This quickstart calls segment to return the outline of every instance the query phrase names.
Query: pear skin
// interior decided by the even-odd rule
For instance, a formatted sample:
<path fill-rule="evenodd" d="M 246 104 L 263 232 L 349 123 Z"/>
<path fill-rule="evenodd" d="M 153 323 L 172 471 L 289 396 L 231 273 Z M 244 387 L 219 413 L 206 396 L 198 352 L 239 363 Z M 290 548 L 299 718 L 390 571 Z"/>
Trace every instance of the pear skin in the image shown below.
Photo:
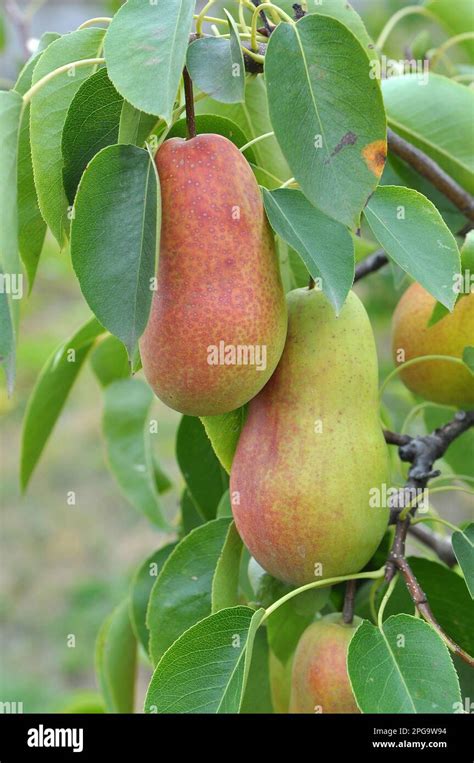
<path fill-rule="evenodd" d="M 185 414 L 200 416 L 224 414 L 241 406 L 258 393 L 273 373 L 283 350 L 287 326 L 286 305 L 272 233 L 266 218 L 259 189 L 250 167 L 235 145 L 220 135 L 202 134 L 189 140 L 174 138 L 164 142 L 157 153 L 156 163 L 160 179 L 162 202 L 162 222 L 157 291 L 154 293 L 149 321 L 140 342 L 141 359 L 147 380 L 157 396 L 170 407 Z"/>
<path fill-rule="evenodd" d="M 290 703 L 289 713 L 342 713 L 351 714 L 359 712 L 351 687 L 347 669 L 347 654 L 350 641 L 361 620 L 356 617 L 351 625 L 343 623 L 342 614 L 336 613 L 324 617 L 310 625 L 304 632 L 298 644 L 293 661 Z"/>
<path fill-rule="evenodd" d="M 338 318 L 324 294 L 314 289 L 296 289 L 288 295 L 289 322 L 286 346 L 275 373 L 263 390 L 249 404 L 248 415 L 239 440 L 231 471 L 230 490 L 233 514 L 239 533 L 253 556 L 267 572 L 286 583 L 302 585 L 313 581 L 357 572 L 367 563 L 377 548 L 387 526 L 388 510 L 377 497 L 389 482 L 387 449 L 379 420 L 377 359 L 374 338 L 366 311 L 356 295 L 350 292 Z"/>
<path fill-rule="evenodd" d="M 462 359 L 463 351 L 466 346 L 474 344 L 474 293 L 463 296 L 458 300 L 452 312 L 430 327 L 428 323 L 436 301 L 419 283 L 413 283 L 402 296 L 393 315 L 392 332 L 392 347 L 395 364 L 400 362 L 400 351 L 403 351 L 404 361 L 427 355 L 448 355 Z M 433 360 L 420 362 L 400 372 L 399 376 L 407 387 L 427 400 L 437 403 L 466 408 L 474 407 L 474 377 L 467 368 L 451 362 Z"/>

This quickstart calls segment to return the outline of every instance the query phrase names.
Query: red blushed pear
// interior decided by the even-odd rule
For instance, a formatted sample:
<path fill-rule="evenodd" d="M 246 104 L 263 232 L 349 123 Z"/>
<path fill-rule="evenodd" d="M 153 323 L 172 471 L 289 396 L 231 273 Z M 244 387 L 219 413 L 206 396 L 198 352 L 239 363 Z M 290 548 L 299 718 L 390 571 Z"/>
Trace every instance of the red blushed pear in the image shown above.
<path fill-rule="evenodd" d="M 356 629 L 361 622 L 360 618 L 354 618 L 353 623 L 349 625 L 344 623 L 341 614 L 335 613 L 324 617 L 309 626 L 304 632 L 298 644 L 293 661 L 289 713 L 359 713 L 350 683 L 347 668 L 347 654 L 350 641 Z"/>
<path fill-rule="evenodd" d="M 287 326 L 286 305 L 272 233 L 266 218 L 258 185 L 246 160 L 230 141 L 220 135 L 202 134 L 189 140 L 174 138 L 164 142 L 157 153 L 156 163 L 160 179 L 162 200 L 162 221 L 157 290 L 153 297 L 149 321 L 140 343 L 141 358 L 146 378 L 156 395 L 171 408 L 190 415 L 205 416 L 226 413 L 246 403 L 260 391 L 274 371 L 283 350 Z"/>
<path fill-rule="evenodd" d="M 395 363 L 427 355 L 447 355 L 462 359 L 464 347 L 474 344 L 474 292 L 459 298 L 453 311 L 431 326 L 427 326 L 436 301 L 420 284 L 414 283 L 405 292 L 401 298 L 394 313 L 392 327 L 392 349 Z M 432 402 L 466 408 L 474 407 L 474 377 L 467 367 L 447 361 L 437 360 L 426 360 L 415 364 L 400 372 L 400 378 L 409 389 Z"/>
<path fill-rule="evenodd" d="M 390 483 L 388 472 L 388 454 L 379 419 L 377 356 L 371 325 L 363 305 L 354 293 L 350 293 L 338 317 L 324 294 L 314 289 L 297 289 L 288 295 L 289 324 L 286 345 L 278 367 L 267 385 L 249 404 L 248 415 L 239 440 L 231 471 L 230 490 L 233 514 L 239 533 L 255 559 L 271 575 L 292 585 L 302 585 L 313 581 L 357 572 L 367 563 L 377 548 L 387 526 L 388 510 L 382 504 L 383 487 Z"/>

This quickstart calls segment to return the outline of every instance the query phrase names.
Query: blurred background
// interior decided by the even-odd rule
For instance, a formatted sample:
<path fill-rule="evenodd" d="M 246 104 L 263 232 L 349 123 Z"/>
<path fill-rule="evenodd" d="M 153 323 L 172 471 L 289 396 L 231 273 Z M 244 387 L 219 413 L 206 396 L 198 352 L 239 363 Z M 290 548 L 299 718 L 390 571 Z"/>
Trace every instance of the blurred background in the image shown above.
<path fill-rule="evenodd" d="M 13 398 L 7 399 L 2 373 L 0 393 L 1 438 L 1 568 L 0 623 L 2 631 L 2 655 L 0 663 L 0 701 L 22 702 L 24 712 L 60 711 L 78 690 L 95 691 L 94 662 L 94 643 L 100 623 L 124 595 L 135 567 L 168 539 L 149 525 L 123 498 L 106 466 L 101 438 L 102 393 L 90 367 L 86 362 L 42 457 L 26 496 L 19 495 L 19 454 L 22 420 L 28 398 L 39 372 L 50 353 L 90 315 L 80 292 L 66 251 L 60 254 L 52 237 L 47 237 L 32 296 L 23 300 L 16 389 Z M 35 42 L 44 31 L 69 32 L 90 17 L 112 14 L 121 2 L 66 0 L 33 0 L 29 3 L 0 0 L 0 89 L 11 88 L 24 61 L 35 48 Z M 356 287 L 370 314 L 376 335 L 382 379 L 392 368 L 388 327 L 397 298 L 389 267 L 384 273 L 373 275 Z M 155 400 L 152 416 L 160 423 L 156 444 L 160 464 L 173 481 L 173 488 L 162 499 L 168 515 L 175 515 L 183 485 L 174 456 L 174 437 L 180 416 Z M 354 0 L 353 5 L 362 15 L 372 35 L 377 35 L 387 18 L 406 3 L 395 0 Z M 386 399 L 390 409 L 401 417 L 410 405 L 408 395 L 398 383 L 392 385 Z M 468 514 L 465 499 L 459 492 L 452 501 L 459 517 Z M 76 491 L 76 506 L 67 505 L 67 492 Z M 424 24 L 415 18 L 409 22 L 415 31 Z M 402 41 L 395 34 L 392 44 L 400 50 Z M 75 635 L 75 648 L 68 647 L 68 635 Z M 148 669 L 142 664 L 142 683 L 144 688 Z M 17 14 L 27 8 L 28 18 Z M 139 688 L 137 708 L 142 700 Z"/>

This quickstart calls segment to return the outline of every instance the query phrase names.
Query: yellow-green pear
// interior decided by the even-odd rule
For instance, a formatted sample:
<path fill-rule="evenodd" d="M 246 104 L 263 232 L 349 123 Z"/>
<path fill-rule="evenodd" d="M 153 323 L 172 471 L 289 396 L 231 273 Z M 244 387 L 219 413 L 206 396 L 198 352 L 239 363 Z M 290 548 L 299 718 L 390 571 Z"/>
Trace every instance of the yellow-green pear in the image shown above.
<path fill-rule="evenodd" d="M 428 355 L 446 355 L 461 359 L 465 347 L 474 344 L 474 292 L 460 297 L 453 311 L 431 326 L 428 325 L 436 300 L 419 283 L 414 283 L 405 292 L 401 298 L 394 313 L 392 328 L 392 344 L 394 360 L 397 363 Z M 437 403 L 469 408 L 474 406 L 474 376 L 467 367 L 460 364 L 442 360 L 428 360 L 419 362 L 400 371 L 400 378 L 409 389 L 426 399 Z"/>
<path fill-rule="evenodd" d="M 356 572 L 367 563 L 377 548 L 387 526 L 388 512 L 382 501 L 384 487 L 388 482 L 388 454 L 379 419 L 377 356 L 371 325 L 361 301 L 351 291 L 338 317 L 323 292 L 308 288 L 293 290 L 288 296 L 289 324 L 285 350 L 274 374 L 262 391 L 251 401 L 246 422 L 239 440 L 231 471 L 230 491 L 233 514 L 239 533 L 253 556 L 265 570 L 278 579 L 296 585 Z"/>
<path fill-rule="evenodd" d="M 293 662 L 289 713 L 360 713 L 352 691 L 347 668 L 347 655 L 349 644 L 354 633 L 361 622 L 360 618 L 355 618 L 351 624 L 345 624 L 340 613 L 335 613 L 324 617 L 309 626 L 304 632 L 298 644 Z"/>

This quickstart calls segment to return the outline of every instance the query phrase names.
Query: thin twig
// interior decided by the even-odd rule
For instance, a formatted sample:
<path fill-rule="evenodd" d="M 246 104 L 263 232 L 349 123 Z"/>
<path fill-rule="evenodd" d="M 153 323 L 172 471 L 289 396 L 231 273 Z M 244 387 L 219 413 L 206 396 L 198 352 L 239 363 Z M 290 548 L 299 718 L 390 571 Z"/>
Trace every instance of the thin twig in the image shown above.
<path fill-rule="evenodd" d="M 349 624 L 353 623 L 354 609 L 354 605 L 355 597 L 357 586 L 357 580 L 351 580 L 346 583 L 345 594 L 343 609 L 343 619 L 344 623 Z"/>
<path fill-rule="evenodd" d="M 402 574 L 406 585 L 412 599 L 416 607 L 419 612 L 441 637 L 451 651 L 472 667 L 474 667 L 474 659 L 446 634 L 434 616 L 428 603 L 427 598 L 416 578 L 409 564 L 406 559 L 401 558 L 396 561 L 396 567 Z"/>
<path fill-rule="evenodd" d="M 402 435 L 388 430 L 384 430 L 384 437 L 387 444 L 390 444 L 400 446 L 407 444 L 412 438 L 408 435 Z"/>
<path fill-rule="evenodd" d="M 296 3 L 295 2 L 292 6 L 294 13 L 294 17 L 296 21 L 304 17 L 306 13 L 300 4 Z"/>
<path fill-rule="evenodd" d="M 30 20 L 17 4 L 16 0 L 6 0 L 5 5 L 5 14 L 9 17 L 10 21 L 15 28 L 20 39 L 25 59 L 29 59 L 30 53 L 28 46 L 28 41 L 30 37 Z"/>
<path fill-rule="evenodd" d="M 377 250 L 377 251 L 363 259 L 356 267 L 355 272 L 354 283 L 369 274 L 377 271 L 383 267 L 388 263 L 388 258 L 383 250 Z"/>
<path fill-rule="evenodd" d="M 399 455 L 402 461 L 411 463 L 405 487 L 400 491 L 392 503 L 390 522 L 396 524 L 395 536 L 386 567 L 386 581 L 392 579 L 400 559 L 404 559 L 406 537 L 412 518 L 416 511 L 416 501 L 405 519 L 400 519 L 400 514 L 403 509 L 413 503 L 413 496 L 422 495 L 430 479 L 438 475 L 439 471 L 433 469 L 434 462 L 443 456 L 450 444 L 458 437 L 474 425 L 474 410 L 469 411 L 458 411 L 452 420 L 429 435 L 413 437 L 406 435 L 397 435 L 392 432 L 384 432 L 386 442 L 399 446 Z"/>
<path fill-rule="evenodd" d="M 463 213 L 470 221 L 474 221 L 474 198 L 454 180 L 433 160 L 423 152 L 399 136 L 389 128 L 387 132 L 388 148 L 412 167 L 421 175 L 427 179 Z"/>
<path fill-rule="evenodd" d="M 457 561 L 452 548 L 452 544 L 450 539 L 442 536 L 422 524 L 411 524 L 408 533 L 415 537 L 425 545 L 433 550 L 441 561 L 443 561 L 448 567 L 453 567 Z"/>
<path fill-rule="evenodd" d="M 275 27 L 271 25 L 264 10 L 260 10 L 260 17 L 261 17 L 268 37 L 271 35 Z M 252 3 L 257 7 L 261 4 L 261 0 L 252 0 Z"/>

